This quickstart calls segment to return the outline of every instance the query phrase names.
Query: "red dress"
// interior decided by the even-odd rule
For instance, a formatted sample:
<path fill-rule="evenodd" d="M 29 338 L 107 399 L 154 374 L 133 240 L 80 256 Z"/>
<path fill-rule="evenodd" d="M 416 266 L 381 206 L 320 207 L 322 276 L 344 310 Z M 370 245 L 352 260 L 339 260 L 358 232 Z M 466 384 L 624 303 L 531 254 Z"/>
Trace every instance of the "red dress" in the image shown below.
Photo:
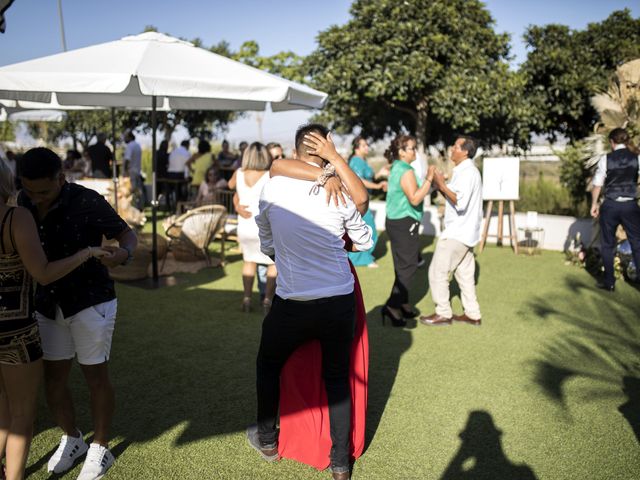
<path fill-rule="evenodd" d="M 328 405 L 322 374 L 321 348 L 319 341 L 312 341 L 298 348 L 290 357 L 282 370 L 280 384 L 280 419 L 279 452 L 280 456 L 301 462 L 321 470 L 329 468 L 331 443 Z M 369 356 L 366 314 L 361 290 L 354 266 L 350 264 L 354 279 L 354 291 L 356 299 L 356 327 L 351 353 L 350 378 L 352 411 L 351 416 L 351 458 L 355 459 L 362 455 L 365 443 L 365 421 L 367 405 L 368 365 Z"/>

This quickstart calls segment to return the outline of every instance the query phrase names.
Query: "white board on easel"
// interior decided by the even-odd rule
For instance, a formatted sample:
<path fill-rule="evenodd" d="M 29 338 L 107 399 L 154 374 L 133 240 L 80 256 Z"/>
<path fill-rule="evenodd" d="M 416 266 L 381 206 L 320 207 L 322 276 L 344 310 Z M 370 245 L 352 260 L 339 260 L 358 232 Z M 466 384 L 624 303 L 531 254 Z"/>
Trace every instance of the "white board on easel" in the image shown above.
<path fill-rule="evenodd" d="M 483 161 L 483 200 L 519 200 L 519 164 L 520 162 L 518 157 L 495 157 L 493 158 L 485 158 Z"/>

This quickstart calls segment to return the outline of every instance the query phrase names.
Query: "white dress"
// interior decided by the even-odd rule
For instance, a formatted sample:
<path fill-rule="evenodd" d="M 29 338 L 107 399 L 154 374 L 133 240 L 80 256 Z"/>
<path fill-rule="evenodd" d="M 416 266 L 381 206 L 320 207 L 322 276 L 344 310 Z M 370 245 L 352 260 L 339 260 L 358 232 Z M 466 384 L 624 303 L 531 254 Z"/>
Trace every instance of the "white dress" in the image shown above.
<path fill-rule="evenodd" d="M 238 239 L 243 255 L 243 260 L 247 262 L 254 262 L 260 264 L 272 265 L 274 262 L 260 251 L 259 231 L 254 218 L 259 212 L 259 201 L 262 190 L 269 178 L 269 172 L 265 171 L 262 177 L 252 186 L 248 186 L 245 181 L 244 171 L 241 169 L 236 170 L 236 189 L 239 199 L 239 205 L 246 205 L 252 216 L 249 218 L 244 218 L 238 215 L 238 228 L 237 226 Z"/>

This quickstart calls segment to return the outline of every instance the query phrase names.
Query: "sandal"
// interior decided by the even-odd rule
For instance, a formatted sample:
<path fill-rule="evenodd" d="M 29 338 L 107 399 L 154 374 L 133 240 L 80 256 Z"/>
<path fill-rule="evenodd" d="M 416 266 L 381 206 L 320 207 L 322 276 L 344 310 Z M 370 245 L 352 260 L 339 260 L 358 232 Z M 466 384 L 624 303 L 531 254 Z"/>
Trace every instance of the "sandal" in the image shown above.
<path fill-rule="evenodd" d="M 242 301 L 241 308 L 242 311 L 246 313 L 251 312 L 252 309 L 251 304 L 251 297 L 244 297 Z"/>
<path fill-rule="evenodd" d="M 262 303 L 263 311 L 264 315 L 266 316 L 269 312 L 271 308 L 272 304 L 272 301 L 266 298 L 265 298 Z"/>

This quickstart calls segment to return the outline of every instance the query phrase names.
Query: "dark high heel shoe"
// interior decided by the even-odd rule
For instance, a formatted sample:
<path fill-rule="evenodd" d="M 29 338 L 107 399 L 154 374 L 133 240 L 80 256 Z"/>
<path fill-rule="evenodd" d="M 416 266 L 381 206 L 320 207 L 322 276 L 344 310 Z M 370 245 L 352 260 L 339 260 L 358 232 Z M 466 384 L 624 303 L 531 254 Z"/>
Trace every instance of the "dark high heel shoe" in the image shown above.
<path fill-rule="evenodd" d="M 401 306 L 402 316 L 403 318 L 408 319 L 412 319 L 417 317 L 419 312 L 412 308 L 408 309 L 405 309 L 405 308 Z"/>
<path fill-rule="evenodd" d="M 393 313 L 389 309 L 386 305 L 382 307 L 381 312 L 382 320 L 382 324 L 385 325 L 385 321 L 387 317 L 390 319 L 391 323 L 394 327 L 403 327 L 407 325 L 407 323 L 405 319 L 401 317 L 399 318 L 395 317 Z"/>

